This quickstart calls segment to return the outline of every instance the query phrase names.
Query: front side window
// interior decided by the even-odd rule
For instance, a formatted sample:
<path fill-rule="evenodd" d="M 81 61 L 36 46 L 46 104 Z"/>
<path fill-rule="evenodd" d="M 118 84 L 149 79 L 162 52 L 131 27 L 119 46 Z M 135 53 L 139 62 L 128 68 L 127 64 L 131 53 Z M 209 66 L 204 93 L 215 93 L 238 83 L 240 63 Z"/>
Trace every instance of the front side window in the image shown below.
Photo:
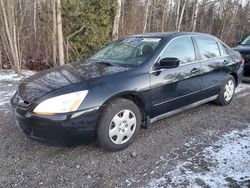
<path fill-rule="evenodd" d="M 99 62 L 104 62 L 117 65 L 124 65 L 137 66 L 141 64 L 152 54 L 154 50 L 160 43 L 162 39 L 160 38 L 153 38 L 133 37 L 129 37 L 131 38 L 127 38 L 120 40 L 116 41 L 110 44 L 98 52 L 93 56 L 89 58 L 90 61 Z"/>
<path fill-rule="evenodd" d="M 193 42 L 191 38 L 192 37 L 182 37 L 175 39 L 172 42 L 171 41 L 163 52 L 161 56 L 161 58 L 178 58 L 181 62 L 181 64 L 189 63 L 195 61 L 196 58 L 195 53 Z"/>
<path fill-rule="evenodd" d="M 196 42 L 197 40 L 198 47 L 200 51 L 202 59 L 207 59 L 211 58 L 218 57 L 220 56 L 220 52 L 218 46 L 217 41 L 216 41 L 213 39 L 206 37 L 196 37 Z"/>

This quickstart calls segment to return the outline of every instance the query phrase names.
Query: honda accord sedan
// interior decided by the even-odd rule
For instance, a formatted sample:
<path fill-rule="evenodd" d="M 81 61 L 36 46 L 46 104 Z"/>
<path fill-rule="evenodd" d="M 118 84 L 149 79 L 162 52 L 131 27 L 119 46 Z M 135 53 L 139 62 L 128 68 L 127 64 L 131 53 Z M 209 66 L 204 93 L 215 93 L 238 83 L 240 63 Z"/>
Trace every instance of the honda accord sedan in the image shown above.
<path fill-rule="evenodd" d="M 244 62 L 239 53 L 234 51 L 217 38 L 207 34 L 177 32 L 179 33 L 152 33 L 126 37 L 111 43 L 91 57 L 81 62 L 61 66 L 41 72 L 28 78 L 21 83 L 11 101 L 18 127 L 29 137 L 50 142 L 63 143 L 74 143 L 77 139 L 92 137 L 105 149 L 109 151 L 117 151 L 125 148 L 133 142 L 142 127 L 149 127 L 153 122 L 190 108 L 212 101 L 223 106 L 228 105 L 232 100 L 236 86 L 241 82 L 244 66 Z"/>

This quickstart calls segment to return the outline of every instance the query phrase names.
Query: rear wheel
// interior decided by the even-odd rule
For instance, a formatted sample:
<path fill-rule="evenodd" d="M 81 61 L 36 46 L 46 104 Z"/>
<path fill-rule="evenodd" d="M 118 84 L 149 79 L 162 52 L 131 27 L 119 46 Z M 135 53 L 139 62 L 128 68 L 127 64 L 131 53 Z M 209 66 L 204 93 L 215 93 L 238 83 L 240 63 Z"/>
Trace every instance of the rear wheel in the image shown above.
<path fill-rule="evenodd" d="M 225 81 L 223 85 L 220 90 L 218 97 L 215 102 L 219 105 L 223 105 L 221 106 L 227 105 L 232 101 L 233 97 L 233 96 L 235 92 L 236 83 L 234 77 L 231 75 L 229 75 Z"/>
<path fill-rule="evenodd" d="M 98 136 L 98 140 L 101 146 L 105 149 L 109 151 L 118 151 L 124 149 L 129 146 L 133 142 L 139 131 L 141 126 L 141 116 L 140 111 L 136 104 L 131 101 L 127 99 L 120 98 L 113 101 L 107 106 L 102 115 L 101 119 L 99 123 L 97 132 Z"/>

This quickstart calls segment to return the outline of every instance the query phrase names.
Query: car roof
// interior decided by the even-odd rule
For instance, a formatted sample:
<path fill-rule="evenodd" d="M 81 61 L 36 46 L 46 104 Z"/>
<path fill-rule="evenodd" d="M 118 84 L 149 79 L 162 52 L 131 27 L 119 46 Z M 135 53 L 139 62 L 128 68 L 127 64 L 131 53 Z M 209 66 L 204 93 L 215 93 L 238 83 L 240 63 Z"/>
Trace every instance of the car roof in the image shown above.
<path fill-rule="evenodd" d="M 148 33 L 140 34 L 129 36 L 130 37 L 153 37 L 153 38 L 157 37 L 162 38 L 166 38 L 170 37 L 172 38 L 180 36 L 190 35 L 203 36 L 213 37 L 214 36 L 205 33 L 191 32 L 156 32 L 154 33 Z"/>

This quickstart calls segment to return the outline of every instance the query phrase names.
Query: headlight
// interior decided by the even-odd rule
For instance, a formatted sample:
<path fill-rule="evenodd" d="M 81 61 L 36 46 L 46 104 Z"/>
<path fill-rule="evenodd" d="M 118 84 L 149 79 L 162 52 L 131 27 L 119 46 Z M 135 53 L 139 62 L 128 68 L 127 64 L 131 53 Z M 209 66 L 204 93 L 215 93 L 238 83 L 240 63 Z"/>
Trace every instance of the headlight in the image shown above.
<path fill-rule="evenodd" d="M 81 91 L 62 95 L 48 99 L 42 102 L 35 108 L 33 112 L 38 114 L 51 115 L 55 114 L 56 113 L 62 113 L 73 112 L 77 110 L 82 102 L 85 98 L 88 92 L 87 90 L 83 90 L 85 91 Z"/>

